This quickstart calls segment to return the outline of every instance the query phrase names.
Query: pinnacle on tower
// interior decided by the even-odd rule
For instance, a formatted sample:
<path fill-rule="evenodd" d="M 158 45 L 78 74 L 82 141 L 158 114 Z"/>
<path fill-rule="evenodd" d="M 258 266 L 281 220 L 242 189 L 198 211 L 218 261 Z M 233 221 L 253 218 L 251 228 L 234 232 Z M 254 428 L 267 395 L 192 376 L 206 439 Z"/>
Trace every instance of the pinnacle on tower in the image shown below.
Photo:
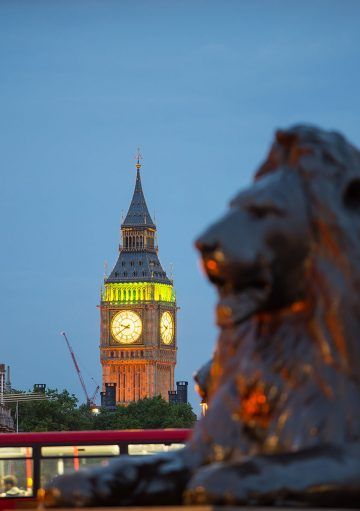
<path fill-rule="evenodd" d="M 140 153 L 138 149 L 136 168 L 137 170 L 136 181 L 134 191 L 130 206 L 124 221 L 123 222 L 121 227 L 136 227 L 134 228 L 144 227 L 156 229 L 155 223 L 154 223 L 148 210 L 142 187 L 140 171 L 141 165 L 140 161 L 142 158 Z"/>
<path fill-rule="evenodd" d="M 140 152 L 140 148 L 137 149 L 137 154 L 136 156 L 137 162 L 136 166 L 137 170 L 140 170 L 141 166 L 140 160 L 142 159 L 142 156 Z"/>

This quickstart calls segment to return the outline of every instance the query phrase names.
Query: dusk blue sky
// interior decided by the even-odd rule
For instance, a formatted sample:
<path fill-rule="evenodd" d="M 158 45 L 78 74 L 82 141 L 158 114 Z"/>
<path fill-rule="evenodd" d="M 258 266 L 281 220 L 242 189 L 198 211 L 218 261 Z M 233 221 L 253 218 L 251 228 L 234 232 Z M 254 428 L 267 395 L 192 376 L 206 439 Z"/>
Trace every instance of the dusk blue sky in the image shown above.
<path fill-rule="evenodd" d="M 347 0 L 263 1 L 56 0 L 0 0 L 0 90 L 1 256 L 1 339 L 0 362 L 11 365 L 13 386 L 26 390 L 37 382 L 74 392 L 83 400 L 81 389 L 60 331 L 65 329 L 78 357 L 89 388 L 93 388 L 91 375 L 100 383 L 98 302 L 105 260 L 111 269 L 116 262 L 121 212 L 127 212 L 135 183 L 135 149 L 140 146 L 143 156 L 142 181 L 150 212 L 155 211 L 160 259 L 165 270 L 173 263 L 179 309 L 177 378 L 191 380 L 193 372 L 210 357 L 217 334 L 212 313 L 217 296 L 201 273 L 193 241 L 206 226 L 224 212 L 230 198 L 250 181 L 254 170 L 265 155 L 276 128 L 304 122 L 342 131 L 353 143 L 360 146 L 360 28 L 360 2 Z M 191 400 L 197 411 L 199 401 L 191 389 Z"/>

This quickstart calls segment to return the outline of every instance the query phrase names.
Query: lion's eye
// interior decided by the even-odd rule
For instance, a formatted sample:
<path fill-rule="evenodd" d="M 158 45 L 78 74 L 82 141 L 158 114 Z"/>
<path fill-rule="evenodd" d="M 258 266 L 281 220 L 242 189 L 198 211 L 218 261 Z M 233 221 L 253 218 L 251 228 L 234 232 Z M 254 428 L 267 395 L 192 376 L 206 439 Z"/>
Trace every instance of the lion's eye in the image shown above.
<path fill-rule="evenodd" d="M 282 210 L 274 205 L 265 205 L 249 204 L 246 208 L 250 215 L 254 217 L 254 218 L 261 219 L 270 216 L 282 216 L 283 212 Z"/>

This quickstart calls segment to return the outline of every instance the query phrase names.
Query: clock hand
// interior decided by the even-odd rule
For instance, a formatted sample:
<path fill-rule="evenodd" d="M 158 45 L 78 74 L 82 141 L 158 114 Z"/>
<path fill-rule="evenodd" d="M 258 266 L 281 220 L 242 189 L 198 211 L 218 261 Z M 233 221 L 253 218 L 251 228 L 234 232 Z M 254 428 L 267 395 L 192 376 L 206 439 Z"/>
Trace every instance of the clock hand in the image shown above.
<path fill-rule="evenodd" d="M 122 329 L 120 329 L 118 333 L 120 334 L 122 332 L 127 328 L 129 328 L 129 325 L 125 325 Z M 123 326 L 122 324 L 121 326 Z"/>

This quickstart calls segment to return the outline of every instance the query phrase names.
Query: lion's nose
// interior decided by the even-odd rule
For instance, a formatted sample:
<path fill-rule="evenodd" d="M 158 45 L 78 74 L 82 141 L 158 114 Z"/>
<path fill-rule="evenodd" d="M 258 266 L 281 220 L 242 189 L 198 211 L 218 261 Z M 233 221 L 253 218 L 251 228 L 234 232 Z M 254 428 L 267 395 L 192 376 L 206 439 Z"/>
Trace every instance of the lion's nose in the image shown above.
<path fill-rule="evenodd" d="M 224 255 L 221 249 L 219 242 L 216 241 L 208 232 L 198 238 L 195 243 L 196 248 L 201 252 L 202 260 L 202 266 L 204 270 L 210 278 L 210 279 L 214 281 L 220 279 L 221 270 L 220 268 L 222 263 L 224 262 Z"/>
<path fill-rule="evenodd" d="M 205 235 L 203 235 L 198 238 L 195 242 L 195 247 L 204 255 L 209 255 L 216 250 L 216 249 L 219 243 L 214 240 L 210 239 Z"/>

